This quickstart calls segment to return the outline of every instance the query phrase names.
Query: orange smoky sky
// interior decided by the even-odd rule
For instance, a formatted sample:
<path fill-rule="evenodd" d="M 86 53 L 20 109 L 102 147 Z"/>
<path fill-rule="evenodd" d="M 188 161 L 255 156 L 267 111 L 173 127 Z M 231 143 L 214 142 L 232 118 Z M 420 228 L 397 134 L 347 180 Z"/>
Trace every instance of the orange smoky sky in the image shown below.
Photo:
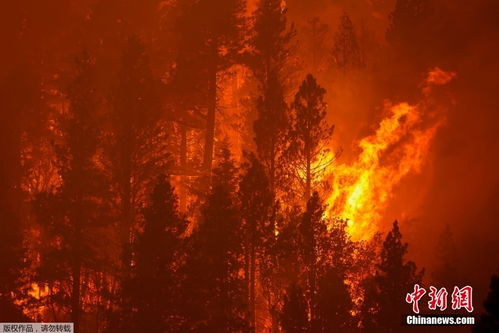
<path fill-rule="evenodd" d="M 438 260 L 440 238 L 450 228 L 459 281 L 477 288 L 476 300 L 485 299 L 490 275 L 499 270 L 499 56 L 499 1 L 420 0 L 430 8 L 419 17 L 405 16 L 397 0 L 282 0 L 281 6 L 292 36 L 285 52 L 286 64 L 281 72 L 283 109 L 291 109 L 303 80 L 310 72 L 325 91 L 326 119 L 335 129 L 325 148 L 311 164 L 317 176 L 312 182 L 327 206 L 324 215 L 348 220 L 348 233 L 355 240 L 370 240 L 377 232 L 386 233 L 398 219 L 404 240 L 409 243 L 409 257 L 426 270 L 425 282 L 432 282 L 440 264 Z M 43 234 L 33 227 L 29 201 L 42 191 L 52 195 L 61 186 L 65 164 L 55 162 L 61 153 L 57 148 L 64 140 L 61 128 L 71 102 L 69 96 L 76 54 L 89 55 L 88 62 L 96 70 L 82 79 L 96 82 L 87 94 L 73 99 L 85 106 L 94 94 L 102 147 L 91 153 L 91 163 L 113 181 L 127 176 L 113 174 L 110 160 L 120 153 L 130 153 L 138 171 L 129 173 L 124 191 L 129 197 L 128 215 L 141 215 L 121 237 L 128 241 L 144 230 L 142 217 L 152 181 L 143 174 L 169 169 L 180 201 L 180 210 L 189 216 L 188 236 L 198 227 L 199 207 L 205 198 L 200 193 L 211 185 L 212 163 L 220 147 L 228 144 L 237 163 L 244 161 L 247 151 L 256 152 L 255 125 L 261 87 L 245 53 L 252 48 L 225 42 L 238 34 L 230 29 L 233 21 L 209 22 L 217 13 L 218 0 L 209 5 L 202 1 L 34 0 L 26 1 L 2 1 L 0 8 L 0 79 L 0 151 L 0 186 L 14 190 L 0 193 L 1 203 L 24 216 L 33 239 Z M 123 108 L 137 102 L 130 119 L 137 120 L 138 132 L 156 137 L 140 143 L 123 140 L 125 148 L 150 150 L 142 160 L 132 153 L 108 149 L 120 139 L 112 130 L 133 127 L 111 113 L 116 104 Z M 245 45 L 253 36 L 254 15 L 260 0 L 246 0 L 243 16 L 249 27 L 238 43 Z M 142 123 L 147 107 L 141 104 L 143 96 L 126 99 L 143 88 L 146 95 L 153 90 L 151 119 L 158 119 L 154 131 Z M 282 206 L 303 206 L 302 194 L 284 193 L 281 198 L 293 197 Z M 143 65 L 148 74 L 138 79 L 138 89 L 127 87 L 128 74 L 140 76 Z M 355 44 L 336 48 L 345 38 L 345 31 L 354 35 Z M 191 18 L 187 4 L 205 3 Z M 346 48 L 356 57 L 352 64 L 341 57 Z M 120 207 L 125 201 L 112 196 L 110 207 Z M 118 250 L 110 244 L 104 254 L 117 257 Z M 302 184 L 306 170 L 297 168 L 294 173 Z M 208 52 L 198 54 L 202 40 L 211 46 Z M 125 98 L 120 105 L 113 96 L 118 90 Z M 37 285 L 38 297 L 49 292 Z M 127 45 L 137 46 L 128 53 L 122 53 Z M 208 174 L 204 185 L 196 178 Z M 218 39 L 204 31 L 211 27 Z M 111 151 L 109 161 L 104 157 L 106 148 Z"/>

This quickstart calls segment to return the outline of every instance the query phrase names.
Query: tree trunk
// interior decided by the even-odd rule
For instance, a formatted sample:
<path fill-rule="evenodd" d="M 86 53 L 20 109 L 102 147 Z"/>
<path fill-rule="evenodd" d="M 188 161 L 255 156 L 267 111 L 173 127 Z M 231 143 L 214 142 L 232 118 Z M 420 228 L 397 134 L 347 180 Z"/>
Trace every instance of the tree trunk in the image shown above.
<path fill-rule="evenodd" d="M 181 175 L 185 175 L 187 170 L 187 129 L 185 125 L 180 125 L 181 138 L 180 155 L 180 161 Z M 179 176 L 181 177 L 179 188 L 179 208 L 181 212 L 186 212 L 187 208 L 187 204 L 186 181 L 186 176 Z"/>
<path fill-rule="evenodd" d="M 122 192 L 121 193 L 121 213 L 123 225 L 120 228 L 120 235 L 123 248 L 124 251 L 123 256 L 125 269 L 129 267 L 131 259 L 128 252 L 131 245 L 131 232 L 133 223 L 132 204 L 132 186 L 131 182 L 132 176 L 132 153 L 134 148 L 132 136 L 132 131 L 130 126 L 126 126 L 123 130 L 121 145 L 120 168 L 119 172 L 121 175 L 120 184 Z"/>
<path fill-rule="evenodd" d="M 306 175 L 305 194 L 305 204 L 308 203 L 309 200 L 311 195 L 311 162 L 310 153 L 306 147 Z"/>
<path fill-rule="evenodd" d="M 209 179 L 211 179 L 211 173 L 213 161 L 215 130 L 216 120 L 217 98 L 217 50 L 215 46 L 214 47 L 213 53 L 209 70 L 208 87 L 208 104 L 207 111 L 206 124 L 204 158 L 204 168 L 208 175 Z"/>
<path fill-rule="evenodd" d="M 251 260 L 250 269 L 250 333 L 254 333 L 256 329 L 256 261 L 255 254 L 256 256 L 255 245 L 254 229 L 253 234 L 251 248 L 251 252 L 250 256 Z"/>
<path fill-rule="evenodd" d="M 81 236 L 81 230 L 76 230 L 77 235 L 76 236 L 75 253 L 74 253 L 72 273 L 73 277 L 72 285 L 71 306 L 71 319 L 74 324 L 74 332 L 80 332 L 79 322 L 81 309 L 80 301 L 81 295 L 81 256 L 80 252 L 81 250 L 80 242 Z"/>

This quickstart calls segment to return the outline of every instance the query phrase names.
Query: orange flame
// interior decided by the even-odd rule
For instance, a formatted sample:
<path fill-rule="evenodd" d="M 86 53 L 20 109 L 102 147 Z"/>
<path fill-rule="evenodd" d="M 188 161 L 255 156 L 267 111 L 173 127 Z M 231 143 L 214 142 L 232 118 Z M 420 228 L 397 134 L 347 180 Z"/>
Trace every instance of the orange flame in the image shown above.
<path fill-rule="evenodd" d="M 329 176 L 332 181 L 332 191 L 326 200 L 328 206 L 327 215 L 348 220 L 348 231 L 354 240 L 367 239 L 374 234 L 395 188 L 406 175 L 420 173 L 428 155 L 429 149 L 438 127 L 443 124 L 442 118 L 429 124 L 425 116 L 429 113 L 424 102 L 413 106 L 405 102 L 395 105 L 386 104 L 385 108 L 389 111 L 388 116 L 381 121 L 375 133 L 364 138 L 359 143 L 360 153 L 355 161 L 351 164 L 332 165 L 328 170 Z M 454 77 L 455 73 L 443 71 L 437 68 L 429 73 L 422 92 L 427 96 L 432 86 L 446 84 Z"/>

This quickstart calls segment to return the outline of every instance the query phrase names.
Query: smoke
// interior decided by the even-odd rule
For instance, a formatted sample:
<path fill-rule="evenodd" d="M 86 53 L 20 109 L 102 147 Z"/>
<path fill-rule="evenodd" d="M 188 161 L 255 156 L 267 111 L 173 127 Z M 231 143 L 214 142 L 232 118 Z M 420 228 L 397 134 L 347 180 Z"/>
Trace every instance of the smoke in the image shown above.
<path fill-rule="evenodd" d="M 395 219 L 399 219 L 404 237 L 410 243 L 409 254 L 421 266 L 427 267 L 428 275 L 440 264 L 435 261 L 436 242 L 446 225 L 450 226 L 456 243 L 460 280 L 478 287 L 477 299 L 483 298 L 490 273 L 499 270 L 499 240 L 499 172 L 499 101 L 497 97 L 499 82 L 499 63 L 496 55 L 499 50 L 499 10 L 497 1 L 481 0 L 470 3 L 450 1 L 430 2 L 432 9 L 429 17 L 421 18 L 415 33 L 421 33 L 400 43 L 393 43 L 385 39 L 390 14 L 395 7 L 396 1 L 310 1 L 288 0 L 290 20 L 305 28 L 315 16 L 328 27 L 325 42 L 319 49 L 325 60 L 329 59 L 334 36 L 343 13 L 347 13 L 352 20 L 359 43 L 366 57 L 366 67 L 355 72 L 343 73 L 327 67 L 317 73 L 318 81 L 328 90 L 329 120 L 337 126 L 332 143 L 335 149 L 342 147 L 344 152 L 338 161 L 334 183 L 338 184 L 338 178 L 346 178 L 343 190 L 332 193 L 333 201 L 347 201 L 347 196 L 356 193 L 354 185 L 364 183 L 369 188 L 377 187 L 367 171 L 360 175 L 352 170 L 380 169 L 392 163 L 403 165 L 403 159 L 389 158 L 392 151 L 388 148 L 376 151 L 381 155 L 367 163 L 362 161 L 367 138 L 375 138 L 383 119 L 397 119 L 395 110 L 405 105 L 407 112 L 423 113 L 427 116 L 420 124 L 424 130 L 408 129 L 409 135 L 428 138 L 426 146 L 421 140 L 419 154 L 424 155 L 421 163 L 395 182 L 389 182 L 389 198 L 384 198 L 384 205 L 377 205 L 383 194 L 366 190 L 365 196 L 378 200 L 375 207 L 360 206 L 355 209 L 376 211 L 376 229 L 383 230 Z M 299 43 L 310 49 L 310 29 L 298 29 Z M 304 61 L 306 71 L 313 71 L 309 62 Z M 342 209 L 333 206 L 333 212 L 341 213 Z M 432 132 L 430 123 L 439 124 Z M 401 141 L 388 146 L 403 146 Z M 436 67 L 447 70 L 427 71 Z M 389 106 L 384 103 L 386 99 L 393 101 Z M 299 50 L 304 56 L 307 50 Z"/>

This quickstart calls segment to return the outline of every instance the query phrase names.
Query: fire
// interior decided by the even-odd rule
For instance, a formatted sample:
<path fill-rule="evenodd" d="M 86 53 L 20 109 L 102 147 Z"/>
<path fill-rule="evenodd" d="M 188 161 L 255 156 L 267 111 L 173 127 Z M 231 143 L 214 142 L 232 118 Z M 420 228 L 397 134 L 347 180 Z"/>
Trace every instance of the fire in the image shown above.
<path fill-rule="evenodd" d="M 49 293 L 49 288 L 47 285 L 43 286 L 38 285 L 40 284 L 35 283 L 31 283 L 31 289 L 28 291 L 28 295 L 38 300 L 48 295 Z"/>
<path fill-rule="evenodd" d="M 335 164 L 330 167 L 328 172 L 332 185 L 332 191 L 327 197 L 326 202 L 328 206 L 327 215 L 334 217 L 348 220 L 348 231 L 354 240 L 368 239 L 378 230 L 377 226 L 383 218 L 383 214 L 395 188 L 403 178 L 410 174 L 415 174 L 419 173 L 428 157 L 429 149 L 437 130 L 443 123 L 443 117 L 439 116 L 436 120 L 428 120 L 430 112 L 426 103 L 422 102 L 415 105 L 404 103 L 393 105 L 386 103 L 385 108 L 388 112 L 388 116 L 381 121 L 375 133 L 362 139 L 359 144 L 360 152 L 356 160 L 351 164 Z M 437 67 L 428 74 L 423 90 L 424 95 L 427 96 L 432 86 L 447 84 L 455 77 L 455 73 L 443 71 Z"/>

